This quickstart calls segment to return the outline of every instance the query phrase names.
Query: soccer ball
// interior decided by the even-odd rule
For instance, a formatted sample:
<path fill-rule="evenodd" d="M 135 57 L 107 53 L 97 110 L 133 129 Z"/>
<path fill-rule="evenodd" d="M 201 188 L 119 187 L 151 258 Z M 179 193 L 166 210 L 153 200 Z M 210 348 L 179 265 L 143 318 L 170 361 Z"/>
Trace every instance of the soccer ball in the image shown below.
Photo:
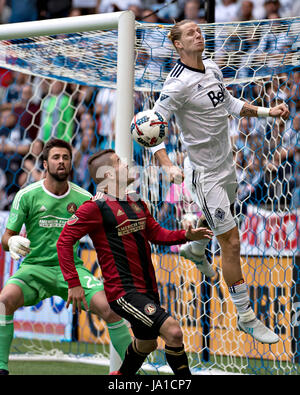
<path fill-rule="evenodd" d="M 137 113 L 133 118 L 131 124 L 131 133 L 134 140 L 141 145 L 148 148 L 153 147 L 159 145 L 163 141 L 167 134 L 168 130 L 168 123 L 162 115 L 156 111 L 151 110 L 148 110 Z"/>

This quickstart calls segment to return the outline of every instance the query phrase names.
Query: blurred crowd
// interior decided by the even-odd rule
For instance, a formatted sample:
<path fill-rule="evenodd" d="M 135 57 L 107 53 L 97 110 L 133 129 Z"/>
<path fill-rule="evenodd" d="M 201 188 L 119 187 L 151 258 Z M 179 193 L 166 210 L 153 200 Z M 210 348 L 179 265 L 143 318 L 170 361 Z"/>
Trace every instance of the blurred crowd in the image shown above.
<path fill-rule="evenodd" d="M 107 148 L 114 148 L 116 98 L 114 89 L 104 88 L 96 88 L 57 81 L 43 79 L 0 68 L 0 210 L 8 210 L 17 191 L 21 188 L 43 177 L 41 154 L 45 142 L 52 136 L 65 139 L 73 145 L 74 167 L 71 180 L 94 194 L 94 187 L 87 172 L 87 158 L 97 150 Z M 275 76 L 272 82 L 265 83 L 249 84 L 241 93 L 238 87 L 232 87 L 234 95 L 252 101 L 256 98 L 255 104 L 268 107 L 284 102 L 290 107 L 291 115 L 289 122 L 282 122 L 266 119 L 260 120 L 254 119 L 230 120 L 231 125 L 230 129 L 234 156 L 236 161 L 240 186 L 238 210 L 245 215 L 247 203 L 268 206 L 273 210 L 296 208 L 300 206 L 299 142 L 300 120 L 300 69 L 294 69 Z M 0 15 L 1 23 L 11 23 L 117 11 L 130 9 L 135 13 L 137 21 L 157 23 L 171 23 L 175 20 L 188 18 L 206 24 L 204 2 L 200 0 L 180 0 L 173 2 L 149 0 L 9 0 L 0 0 Z M 274 19 L 300 15 L 300 2 L 289 0 L 216 0 L 215 22 L 245 21 L 259 19 Z M 184 153 L 178 139 L 178 130 L 171 126 L 170 133 L 166 142 L 167 149 L 176 164 L 183 165 Z M 134 143 L 134 158 L 137 164 L 143 165 L 143 149 Z M 140 92 L 136 92 L 136 101 L 135 112 L 140 111 L 144 99 Z"/>
<path fill-rule="evenodd" d="M 0 0 L 0 23 L 11 23 L 63 17 L 97 13 L 103 13 L 120 11 L 131 9 L 135 14 L 137 20 L 150 21 L 146 17 L 154 12 L 151 18 L 155 22 L 168 23 L 172 23 L 174 19 L 178 20 L 187 18 L 192 19 L 201 23 L 205 23 L 205 0 L 179 0 L 175 1 L 167 0 Z M 215 22 L 221 22 L 242 21 L 258 19 L 273 19 L 276 17 L 288 17 L 300 15 L 300 6 L 299 1 L 289 0 L 215 0 Z"/>

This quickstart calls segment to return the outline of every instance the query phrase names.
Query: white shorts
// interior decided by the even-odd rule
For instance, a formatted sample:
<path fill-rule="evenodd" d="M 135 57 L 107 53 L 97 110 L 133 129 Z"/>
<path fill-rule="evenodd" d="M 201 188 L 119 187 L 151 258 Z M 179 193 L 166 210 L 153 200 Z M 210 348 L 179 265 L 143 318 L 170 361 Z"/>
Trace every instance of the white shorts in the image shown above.
<path fill-rule="evenodd" d="M 191 164 L 189 158 L 186 158 L 184 164 L 185 184 L 191 194 L 193 199 L 199 206 L 203 212 L 208 223 L 215 236 L 221 235 L 237 226 L 230 208 L 235 202 L 238 184 L 237 183 L 235 165 L 231 158 L 221 166 L 207 173 L 203 171 L 193 169 Z"/>

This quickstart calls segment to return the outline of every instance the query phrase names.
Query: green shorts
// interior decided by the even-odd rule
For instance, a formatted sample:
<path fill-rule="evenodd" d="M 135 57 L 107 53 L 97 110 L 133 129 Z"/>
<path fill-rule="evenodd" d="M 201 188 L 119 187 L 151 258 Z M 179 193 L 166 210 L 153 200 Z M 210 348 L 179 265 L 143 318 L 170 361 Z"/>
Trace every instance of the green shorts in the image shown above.
<path fill-rule="evenodd" d="M 64 279 L 61 270 L 59 266 L 44 266 L 36 264 L 32 265 L 27 264 L 20 267 L 13 276 L 8 279 L 7 284 L 16 284 L 21 288 L 24 296 L 24 306 L 33 306 L 45 299 L 54 296 L 59 296 L 66 301 L 68 297 L 68 284 Z M 92 298 L 97 292 L 105 290 L 104 289 L 103 283 L 98 279 L 87 269 L 82 265 L 77 265 L 76 267 L 81 284 L 85 292 L 85 297 L 89 307 Z"/>

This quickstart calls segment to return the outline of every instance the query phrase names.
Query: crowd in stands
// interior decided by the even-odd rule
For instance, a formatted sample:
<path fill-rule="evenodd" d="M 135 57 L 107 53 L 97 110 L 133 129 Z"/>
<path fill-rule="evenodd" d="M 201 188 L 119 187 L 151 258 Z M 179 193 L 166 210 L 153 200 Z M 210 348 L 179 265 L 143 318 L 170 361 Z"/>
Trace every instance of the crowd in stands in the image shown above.
<path fill-rule="evenodd" d="M 136 19 L 145 20 L 145 16 L 155 11 L 159 22 L 164 23 L 171 23 L 175 20 L 187 18 L 192 19 L 200 23 L 205 21 L 205 0 L 179 0 L 175 1 L 155 0 L 21 0 L 0 0 L 0 23 L 12 23 L 64 17 L 96 13 L 105 13 L 125 10 L 130 9 L 135 13 Z M 290 17 L 299 15 L 300 8 L 299 1 L 289 0 L 215 0 L 215 21 L 220 22 L 243 21 L 257 19 L 267 19 L 276 14 L 280 17 Z"/>
<path fill-rule="evenodd" d="M 9 210 L 14 195 L 19 189 L 43 177 L 41 154 L 44 142 L 54 135 L 71 142 L 74 152 L 74 170 L 71 180 L 93 193 L 95 188 L 88 175 L 87 166 L 87 158 L 97 150 L 107 148 L 114 148 L 116 99 L 114 89 L 104 88 L 96 88 L 57 81 L 43 79 L 0 68 L 0 210 Z M 283 207 L 288 209 L 300 207 L 299 141 L 300 125 L 300 69 L 284 73 L 274 77 L 273 82 L 263 86 L 263 93 L 257 92 L 251 97 L 256 87 L 249 84 L 249 97 L 244 96 L 245 99 L 261 98 L 257 105 L 272 106 L 284 101 L 289 106 L 291 114 L 290 120 L 285 123 L 266 120 L 243 119 L 239 122 L 235 119 L 231 119 L 231 135 L 233 150 L 237 166 L 240 185 L 239 194 L 240 202 L 239 206 L 240 212 L 245 214 L 247 203 L 270 205 L 275 209 Z M 165 1 L 153 0 L 21 0 L 0 0 L 0 23 L 12 23 L 117 11 L 131 9 L 135 14 L 138 21 L 156 23 L 173 23 L 174 20 L 191 19 L 199 23 L 206 23 L 204 2 L 200 0 L 179 0 L 167 6 Z M 300 3 L 292 0 L 216 0 L 215 22 L 247 21 L 258 19 L 273 19 L 300 15 Z M 166 144 L 168 151 L 176 160 L 181 147 L 177 140 L 176 128 L 172 129 Z M 135 144 L 134 159 L 142 165 L 142 148 Z M 136 111 L 139 111 L 140 93 L 136 93 Z M 232 92 L 239 96 L 240 92 L 236 91 Z M 180 156 L 181 165 L 184 157 Z"/>

